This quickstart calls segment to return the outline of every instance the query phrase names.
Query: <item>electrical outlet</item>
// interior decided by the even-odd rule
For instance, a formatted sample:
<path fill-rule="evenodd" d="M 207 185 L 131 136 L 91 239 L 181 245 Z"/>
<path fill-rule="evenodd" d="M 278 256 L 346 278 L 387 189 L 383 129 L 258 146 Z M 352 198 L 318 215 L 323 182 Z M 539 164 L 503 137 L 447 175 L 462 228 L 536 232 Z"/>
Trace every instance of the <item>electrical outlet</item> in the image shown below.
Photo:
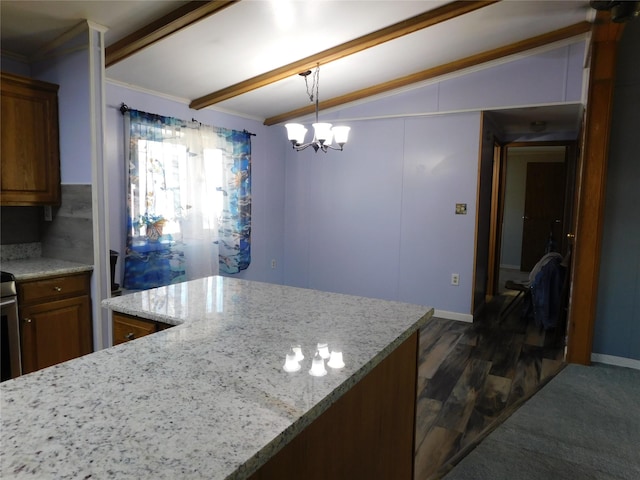
<path fill-rule="evenodd" d="M 276 260 L 277 259 L 272 259 L 271 262 L 271 268 L 274 269 L 275 269 L 277 265 Z"/>
<path fill-rule="evenodd" d="M 455 286 L 459 286 L 459 274 L 455 273 L 452 273 L 451 276 L 451 285 Z"/>

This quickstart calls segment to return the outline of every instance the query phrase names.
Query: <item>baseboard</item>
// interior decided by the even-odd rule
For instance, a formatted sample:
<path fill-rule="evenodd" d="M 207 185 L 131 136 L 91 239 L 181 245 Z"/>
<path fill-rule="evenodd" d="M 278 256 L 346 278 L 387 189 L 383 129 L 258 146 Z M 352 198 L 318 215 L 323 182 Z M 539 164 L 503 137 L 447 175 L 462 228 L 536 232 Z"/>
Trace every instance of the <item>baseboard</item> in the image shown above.
<path fill-rule="evenodd" d="M 602 354 L 592 353 L 591 356 L 591 361 L 610 365 L 624 367 L 640 370 L 640 360 L 623 357 L 614 356 Z"/>
<path fill-rule="evenodd" d="M 442 318 L 470 323 L 474 322 L 473 321 L 473 315 L 469 314 L 465 314 L 456 312 L 445 311 L 436 309 L 434 312 L 434 317 Z"/>
<path fill-rule="evenodd" d="M 520 271 L 520 265 L 501 264 L 500 265 L 499 269 L 503 269 L 516 270 Z"/>

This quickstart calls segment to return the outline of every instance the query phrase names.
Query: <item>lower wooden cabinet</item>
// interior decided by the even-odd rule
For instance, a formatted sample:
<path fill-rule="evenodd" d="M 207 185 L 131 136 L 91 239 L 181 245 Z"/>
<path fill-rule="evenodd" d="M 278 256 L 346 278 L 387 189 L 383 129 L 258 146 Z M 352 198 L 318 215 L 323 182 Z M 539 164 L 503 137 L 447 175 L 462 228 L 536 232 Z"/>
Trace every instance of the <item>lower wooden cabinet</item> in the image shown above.
<path fill-rule="evenodd" d="M 28 373 L 93 352 L 90 286 L 90 271 L 82 273 L 17 283 L 20 322 L 21 326 L 21 348 L 23 373 Z"/>
<path fill-rule="evenodd" d="M 417 365 L 419 338 L 417 331 L 400 345 L 299 434 L 248 478 L 251 480 L 264 480 L 302 478 L 306 480 L 344 479 L 412 480 L 413 476 Z"/>
<path fill-rule="evenodd" d="M 124 343 L 156 332 L 171 327 L 170 325 L 134 316 L 113 312 L 113 345 Z"/>

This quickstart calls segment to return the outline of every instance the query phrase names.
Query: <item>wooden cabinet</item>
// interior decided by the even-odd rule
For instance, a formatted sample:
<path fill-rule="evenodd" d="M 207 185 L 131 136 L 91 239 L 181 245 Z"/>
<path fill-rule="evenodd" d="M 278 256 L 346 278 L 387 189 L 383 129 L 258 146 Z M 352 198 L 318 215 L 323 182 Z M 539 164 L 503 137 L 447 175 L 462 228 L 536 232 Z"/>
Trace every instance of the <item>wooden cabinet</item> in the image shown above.
<path fill-rule="evenodd" d="M 417 368 L 419 332 L 415 332 L 407 339 L 308 426 L 254 473 L 249 480 L 260 480 L 300 478 L 309 479 L 377 479 L 412 480 L 413 476 Z"/>
<path fill-rule="evenodd" d="M 0 169 L 2 173 L 0 184 L 0 205 L 9 206 L 59 205 L 61 200 L 60 185 L 60 172 L 57 85 L 2 72 L 0 85 L 1 123 Z"/>
<path fill-rule="evenodd" d="M 134 316 L 113 312 L 113 345 L 118 345 L 156 332 L 171 327 L 170 325 Z"/>
<path fill-rule="evenodd" d="M 92 352 L 92 322 L 90 288 L 91 271 L 62 276 L 17 282 L 19 313 L 21 328 L 22 367 L 25 374 L 87 354 Z"/>

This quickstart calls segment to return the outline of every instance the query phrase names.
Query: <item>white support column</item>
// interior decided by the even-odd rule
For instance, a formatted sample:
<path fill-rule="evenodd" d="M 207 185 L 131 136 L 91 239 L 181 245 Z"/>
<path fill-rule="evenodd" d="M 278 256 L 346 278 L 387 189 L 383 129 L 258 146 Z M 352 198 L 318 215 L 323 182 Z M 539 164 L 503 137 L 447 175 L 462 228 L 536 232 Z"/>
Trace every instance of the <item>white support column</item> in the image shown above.
<path fill-rule="evenodd" d="M 111 346 L 111 316 L 108 310 L 101 307 L 102 300 L 110 297 L 110 269 L 108 209 L 107 172 L 106 174 L 104 143 L 105 127 L 105 77 L 104 34 L 107 28 L 87 20 L 89 39 L 89 75 L 92 185 L 94 266 L 93 283 L 93 329 L 94 349 L 97 350 Z"/>

